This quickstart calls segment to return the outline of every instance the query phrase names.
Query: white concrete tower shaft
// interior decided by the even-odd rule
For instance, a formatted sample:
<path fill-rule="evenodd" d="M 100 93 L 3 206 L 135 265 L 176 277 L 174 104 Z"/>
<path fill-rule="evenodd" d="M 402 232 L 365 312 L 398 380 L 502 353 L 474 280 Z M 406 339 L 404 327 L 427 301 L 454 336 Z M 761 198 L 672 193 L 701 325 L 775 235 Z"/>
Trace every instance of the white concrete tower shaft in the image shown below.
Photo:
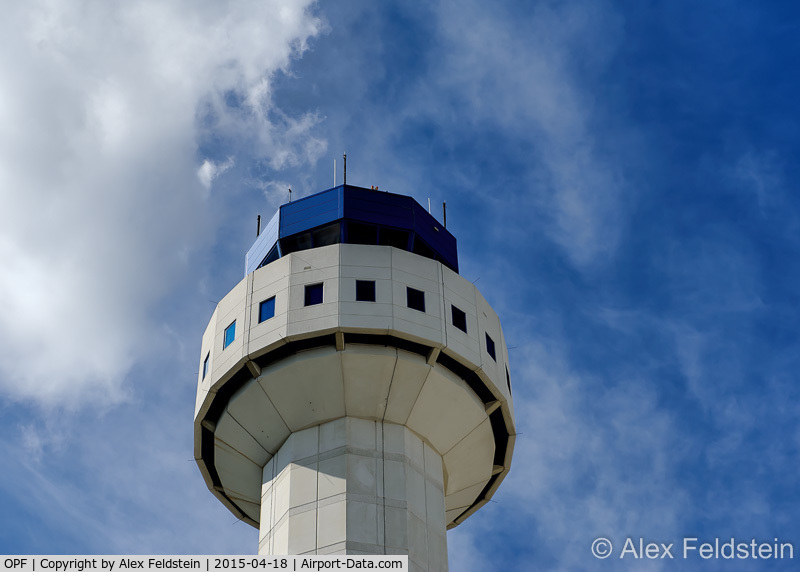
<path fill-rule="evenodd" d="M 402 425 L 345 417 L 293 433 L 273 458 L 265 465 L 262 489 L 259 552 L 265 554 L 342 553 L 383 554 L 409 554 L 411 560 L 431 570 L 445 570 L 447 557 L 442 462 L 441 456 L 414 433 Z"/>
<path fill-rule="evenodd" d="M 348 244 L 362 229 L 345 217 L 321 226 L 302 198 L 280 215 L 289 230 L 282 236 L 268 225 L 263 235 L 272 232 L 282 252 L 257 243 L 262 261 L 218 303 L 203 337 L 195 417 L 195 458 L 211 491 L 236 515 L 259 529 L 260 554 L 408 554 L 412 570 L 447 571 L 446 530 L 461 523 L 491 498 L 510 468 L 514 439 L 514 423 L 507 350 L 499 319 L 475 286 L 451 269 L 452 263 L 417 245 L 413 228 L 405 250 L 395 228 L 378 227 L 375 244 Z M 335 191 L 346 208 L 348 192 L 358 193 L 357 200 L 387 201 L 396 196 L 341 186 L 314 197 Z M 308 236 L 291 234 L 292 212 L 311 212 Z M 414 215 L 437 232 L 444 232 L 427 213 Z M 395 246 L 381 245 L 381 236 L 393 237 Z"/>

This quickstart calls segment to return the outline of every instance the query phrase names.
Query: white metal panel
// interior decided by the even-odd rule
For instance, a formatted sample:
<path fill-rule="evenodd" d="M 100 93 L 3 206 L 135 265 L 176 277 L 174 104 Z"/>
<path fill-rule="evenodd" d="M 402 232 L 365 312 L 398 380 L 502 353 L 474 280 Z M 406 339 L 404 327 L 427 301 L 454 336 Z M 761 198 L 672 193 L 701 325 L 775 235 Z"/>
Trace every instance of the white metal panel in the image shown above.
<path fill-rule="evenodd" d="M 245 514 L 256 522 L 258 522 L 260 517 L 260 504 L 253 503 L 243 499 L 239 499 L 235 497 L 231 497 L 236 503 L 236 504 Z"/>
<path fill-rule="evenodd" d="M 345 416 L 344 391 L 341 369 L 341 355 L 333 347 L 327 347 L 301 352 L 263 370 L 259 382 L 289 428 L 294 431 L 326 421 Z"/>
<path fill-rule="evenodd" d="M 504 355 L 503 340 L 501 333 L 499 318 L 483 297 L 480 292 L 476 290 L 476 300 L 478 311 L 479 328 L 481 331 L 479 340 L 481 345 L 482 369 L 503 396 L 508 399 L 508 392 L 506 387 Z M 489 335 L 495 343 L 496 360 L 492 358 L 487 352 L 485 334 Z"/>
<path fill-rule="evenodd" d="M 275 463 L 275 470 L 278 474 L 282 472 L 293 463 L 307 460 L 313 457 L 318 453 L 319 439 L 319 426 L 314 426 L 303 430 L 293 433 L 279 451 L 277 455 L 277 459 Z"/>
<path fill-rule="evenodd" d="M 247 338 L 248 342 L 247 350 L 249 354 L 257 354 L 260 350 L 286 338 L 288 322 L 289 286 L 290 278 L 286 276 L 264 287 L 254 290 L 251 297 L 250 314 L 250 330 Z M 260 303 L 273 297 L 275 298 L 275 312 L 273 317 L 259 323 Z M 258 280 L 265 267 L 253 274 L 254 282 Z"/>
<path fill-rule="evenodd" d="M 239 282 L 219 303 L 217 309 L 217 319 L 212 349 L 213 369 L 213 384 L 236 364 L 243 356 L 244 346 L 243 342 L 246 332 L 245 321 L 246 295 L 249 277 Z M 235 321 L 235 336 L 233 342 L 223 349 L 224 331 Z"/>
<path fill-rule="evenodd" d="M 344 267 L 363 267 L 390 268 L 392 265 L 392 251 L 390 246 L 354 245 L 341 245 L 340 264 Z"/>
<path fill-rule="evenodd" d="M 230 415 L 225 411 L 221 416 L 217 423 L 214 434 L 216 440 L 221 440 L 260 467 L 264 465 L 271 455 L 266 449 L 259 444 L 254 437 L 250 434 Z"/>
<path fill-rule="evenodd" d="M 258 269 L 253 274 L 253 292 L 257 293 L 265 289 L 277 287 L 276 285 L 281 284 L 290 276 L 292 269 L 290 256 L 286 256 L 274 261 L 268 265 Z"/>
<path fill-rule="evenodd" d="M 274 455 L 283 442 L 288 438 L 290 431 L 271 402 L 267 397 L 261 385 L 255 380 L 251 380 L 244 385 L 231 399 L 227 407 L 227 412 L 252 435 L 265 450 Z"/>
<path fill-rule="evenodd" d="M 397 350 L 397 361 L 393 381 L 390 388 L 388 403 L 384 420 L 403 425 L 405 424 L 418 397 L 424 383 L 432 368 L 426 362 L 425 357 L 401 350 Z"/>
<path fill-rule="evenodd" d="M 426 478 L 430 481 L 436 484 L 439 488 L 443 488 L 443 457 L 428 444 L 424 444 L 423 452 Z"/>
<path fill-rule="evenodd" d="M 216 465 L 221 484 L 229 495 L 244 499 L 255 504 L 260 504 L 260 485 L 262 468 L 219 440 L 215 440 L 215 457 L 218 461 Z"/>
<path fill-rule="evenodd" d="M 486 482 L 491 476 L 495 446 L 490 422 L 487 417 L 484 422 L 464 438 L 443 456 L 447 471 L 446 494 L 453 493 L 480 482 Z"/>
<path fill-rule="evenodd" d="M 380 312 L 385 315 L 377 315 L 373 312 L 360 314 L 352 313 L 342 313 L 339 317 L 339 325 L 342 330 L 351 333 L 368 333 L 380 335 L 391 333 L 393 321 L 392 315 L 392 308 L 388 305 L 387 312 Z M 378 311 L 378 308 L 373 309 Z"/>
<path fill-rule="evenodd" d="M 486 485 L 488 478 L 485 482 L 481 482 L 456 492 L 449 494 L 445 496 L 445 504 L 447 512 L 448 523 L 473 504 L 480 493 Z M 451 514 L 451 511 L 456 511 L 456 514 Z"/>
<path fill-rule="evenodd" d="M 218 310 L 215 308 L 210 319 L 202 338 L 199 367 L 198 365 L 198 392 L 195 409 L 195 416 L 196 416 L 208 391 L 209 391 L 212 385 L 214 359 L 213 344 L 215 333 Z M 203 369 L 204 361 L 208 355 L 208 368 L 205 376 L 203 376 Z"/>
<path fill-rule="evenodd" d="M 424 436 L 440 453 L 448 451 L 466 435 L 487 418 L 483 404 L 475 395 L 465 382 L 444 368 L 437 367 L 429 375 L 412 410 L 407 422 L 408 427 L 417 433 Z"/>
<path fill-rule="evenodd" d="M 347 351 L 342 353 L 342 361 L 346 414 L 353 417 L 382 420 L 386 407 L 389 390 L 397 358 L 397 351 L 392 348 L 348 344 Z"/>
<path fill-rule="evenodd" d="M 342 501 L 321 505 L 318 510 L 318 543 L 320 547 L 325 547 L 345 542 L 347 538 L 346 533 L 347 511 L 347 502 L 343 500 Z"/>

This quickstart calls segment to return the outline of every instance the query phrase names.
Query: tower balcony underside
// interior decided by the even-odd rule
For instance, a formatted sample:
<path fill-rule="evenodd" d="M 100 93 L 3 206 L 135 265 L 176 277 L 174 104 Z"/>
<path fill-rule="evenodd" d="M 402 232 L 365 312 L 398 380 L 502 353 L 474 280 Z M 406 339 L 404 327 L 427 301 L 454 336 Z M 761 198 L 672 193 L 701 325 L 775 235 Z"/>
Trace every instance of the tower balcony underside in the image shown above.
<path fill-rule="evenodd" d="M 445 505 L 448 528 L 458 524 L 489 500 L 510 468 L 515 432 L 506 346 L 497 316 L 473 285 L 438 262 L 390 247 L 339 244 L 288 255 L 248 275 L 219 304 L 204 335 L 195 417 L 195 456 L 209 488 L 235 515 L 258 527 L 262 470 L 292 433 L 345 416 L 407 426 L 443 458 Z M 374 301 L 357 300 L 356 281 L 374 282 Z M 408 288 L 424 293 L 423 309 L 409 307 Z M 308 286 L 322 292 L 319 303 L 308 304 Z M 266 319 L 262 302 L 271 305 Z"/>

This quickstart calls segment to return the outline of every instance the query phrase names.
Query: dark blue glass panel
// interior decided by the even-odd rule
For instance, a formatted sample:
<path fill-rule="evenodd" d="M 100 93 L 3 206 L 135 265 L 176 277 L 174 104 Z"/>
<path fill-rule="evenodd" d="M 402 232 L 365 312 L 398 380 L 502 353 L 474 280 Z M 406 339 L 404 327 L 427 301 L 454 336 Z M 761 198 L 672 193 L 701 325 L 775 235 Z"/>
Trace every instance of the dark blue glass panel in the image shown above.
<path fill-rule="evenodd" d="M 261 302 L 259 308 L 259 323 L 263 322 L 275 316 L 275 296 Z"/>
<path fill-rule="evenodd" d="M 323 302 L 323 283 L 308 285 L 305 286 L 305 306 L 320 304 Z"/>
<path fill-rule="evenodd" d="M 232 343 L 235 338 L 235 327 L 236 321 L 232 322 L 225 330 L 224 335 L 224 341 L 223 350 L 227 347 Z"/>
<path fill-rule="evenodd" d="M 279 234 L 280 238 L 284 238 L 343 218 L 341 203 L 342 186 L 312 195 L 291 203 L 286 204 L 281 206 L 280 227 Z"/>

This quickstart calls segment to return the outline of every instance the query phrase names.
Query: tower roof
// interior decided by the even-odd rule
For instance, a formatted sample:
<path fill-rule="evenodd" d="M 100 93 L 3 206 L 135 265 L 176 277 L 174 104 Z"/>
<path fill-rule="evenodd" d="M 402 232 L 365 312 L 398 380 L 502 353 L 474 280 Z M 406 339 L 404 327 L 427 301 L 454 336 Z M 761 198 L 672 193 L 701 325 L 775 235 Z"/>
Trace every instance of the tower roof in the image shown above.
<path fill-rule="evenodd" d="M 258 237 L 246 255 L 245 275 L 289 253 L 339 243 L 383 245 L 394 247 L 439 261 L 456 272 L 458 268 L 457 244 L 455 237 L 450 233 L 412 197 L 347 185 L 341 185 L 281 206 Z"/>

